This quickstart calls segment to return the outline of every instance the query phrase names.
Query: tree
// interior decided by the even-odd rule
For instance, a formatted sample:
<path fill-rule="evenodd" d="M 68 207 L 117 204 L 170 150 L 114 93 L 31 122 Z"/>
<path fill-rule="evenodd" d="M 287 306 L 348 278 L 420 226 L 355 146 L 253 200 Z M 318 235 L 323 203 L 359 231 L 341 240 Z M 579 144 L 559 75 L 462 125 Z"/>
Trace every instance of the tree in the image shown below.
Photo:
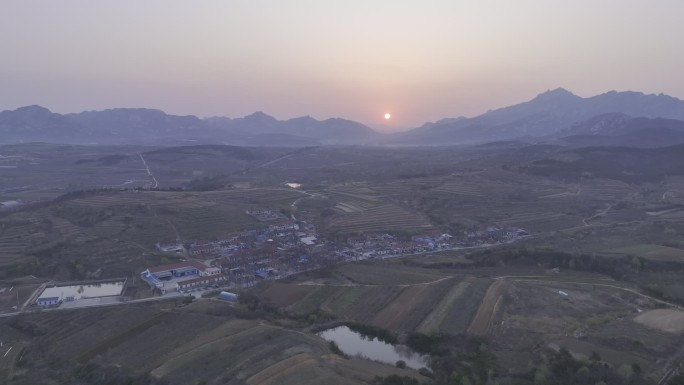
<path fill-rule="evenodd" d="M 600 356 L 596 351 L 592 351 L 590 358 L 590 361 L 595 364 L 600 362 L 601 361 L 601 357 Z"/>

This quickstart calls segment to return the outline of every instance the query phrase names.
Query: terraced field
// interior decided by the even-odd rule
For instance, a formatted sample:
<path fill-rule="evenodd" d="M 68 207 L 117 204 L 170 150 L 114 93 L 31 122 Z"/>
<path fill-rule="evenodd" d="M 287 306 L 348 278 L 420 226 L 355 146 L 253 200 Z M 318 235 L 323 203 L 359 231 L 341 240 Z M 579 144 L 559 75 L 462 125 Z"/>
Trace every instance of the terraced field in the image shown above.
<path fill-rule="evenodd" d="M 455 335 L 465 333 L 478 310 L 488 288 L 492 282 L 490 278 L 476 278 L 473 282 L 464 289 L 463 293 L 452 301 L 450 307 L 446 310 L 439 328 L 442 332 Z"/>
<path fill-rule="evenodd" d="M 316 291 L 320 287 L 311 285 L 303 285 L 274 282 L 269 282 L 267 288 L 260 292 L 261 297 L 270 303 L 280 307 L 287 307 L 296 303 L 312 292 Z"/>
<path fill-rule="evenodd" d="M 387 182 L 376 184 L 372 184 L 368 187 L 382 195 L 395 196 L 393 197 L 405 196 L 409 192 L 414 190 L 437 187 L 443 184 L 447 179 L 446 177 L 440 176 L 434 177 L 424 177 L 405 179 L 397 181 Z"/>
<path fill-rule="evenodd" d="M 492 329 L 495 316 L 501 304 L 501 298 L 510 283 L 504 279 L 499 279 L 489 286 L 486 292 L 481 304 L 478 309 L 467 330 L 469 334 L 484 336 L 488 335 Z"/>
<path fill-rule="evenodd" d="M 357 297 L 357 300 L 347 307 L 345 311 L 341 314 L 342 318 L 349 319 L 364 323 L 371 323 L 378 313 L 384 309 L 396 299 L 402 291 L 402 287 L 392 286 L 379 286 L 375 287 L 371 287 L 361 296 Z"/>
<path fill-rule="evenodd" d="M 360 302 L 365 298 L 374 293 L 379 288 L 366 286 L 347 286 L 336 292 L 321 304 L 321 308 L 339 316 L 347 318 L 353 318 L 355 314 L 349 310 L 356 304 Z"/>
<path fill-rule="evenodd" d="M 581 184 L 581 189 L 580 196 L 589 196 L 602 199 L 614 199 L 624 197 L 635 191 L 633 187 L 628 184 L 621 181 L 608 179 L 602 179 L 599 178 L 586 181 Z"/>
<path fill-rule="evenodd" d="M 418 284 L 403 288 L 397 297 L 383 308 L 372 318 L 371 323 L 391 331 L 404 331 L 402 332 L 414 331 L 425 318 L 440 301 L 453 284 L 453 279 L 424 284 Z"/>
<path fill-rule="evenodd" d="M 289 205 L 295 200 L 305 195 L 300 192 L 292 189 L 278 188 L 266 188 L 260 189 L 251 188 L 247 189 L 237 189 L 218 191 L 203 193 L 202 197 L 218 203 L 253 202 L 258 202 L 263 204 L 284 205 Z"/>
<path fill-rule="evenodd" d="M 432 229 L 432 225 L 418 214 L 411 213 L 395 205 L 389 204 L 385 204 L 375 207 L 369 208 L 360 212 L 353 212 L 343 215 L 336 216 L 329 221 L 326 227 L 331 231 L 348 234 L 367 232 L 369 233 L 398 231 L 411 233 L 424 231 Z"/>
<path fill-rule="evenodd" d="M 462 319 L 458 333 L 464 331 L 476 310 L 490 280 L 469 277 L 462 281 L 462 276 L 452 277 L 431 269 L 408 268 L 399 264 L 357 263 L 338 266 L 333 273 L 345 281 L 354 283 L 315 283 L 311 281 L 275 284 L 260 292 L 260 296 L 270 303 L 277 303 L 291 311 L 300 314 L 309 314 L 321 310 L 333 315 L 338 319 L 349 320 L 376 325 L 392 331 L 403 332 L 418 330 L 438 331 L 450 312 L 458 313 Z M 474 281 L 478 281 L 477 290 L 468 290 Z M 455 314 L 452 318 L 460 317 Z"/>
<path fill-rule="evenodd" d="M 336 271 L 355 283 L 370 285 L 408 285 L 420 283 L 426 283 L 444 279 L 447 275 L 434 270 L 424 269 L 419 270 L 394 264 L 388 265 L 377 263 L 351 263 L 339 266 Z"/>
<path fill-rule="evenodd" d="M 580 226 L 582 223 L 582 218 L 557 212 L 546 212 L 530 207 L 528 211 L 519 209 L 505 217 L 496 219 L 495 222 L 506 226 L 520 227 L 533 232 L 540 232 L 564 229 Z"/>
<path fill-rule="evenodd" d="M 441 192 L 450 194 L 480 197 L 484 195 L 481 187 L 475 181 L 463 180 L 453 180 L 445 183 L 436 188 L 434 188 L 430 191 Z"/>
<path fill-rule="evenodd" d="M 639 244 L 635 245 L 627 246 L 605 250 L 601 252 L 611 255 L 627 255 L 640 257 L 651 260 L 658 261 L 664 261 L 673 262 L 684 261 L 684 250 L 676 248 L 652 244 Z"/>
<path fill-rule="evenodd" d="M 155 244 L 159 241 L 179 238 L 186 240 L 219 238 L 242 230 L 266 226 L 246 214 L 245 210 L 257 207 L 271 207 L 288 206 L 302 194 L 290 189 L 251 189 L 247 190 L 230 190 L 207 193 L 156 191 L 114 191 L 95 193 L 58 201 L 32 211 L 18 212 L 0 218 L 0 264 L 12 264 L 29 256 L 51 256 L 41 263 L 41 268 L 52 269 L 50 265 L 58 264 L 63 258 L 70 261 L 77 257 L 82 275 L 89 269 L 91 273 L 104 265 L 106 276 L 131 275 L 132 271 L 125 268 L 137 270 L 149 262 L 156 263 L 160 261 L 144 261 L 142 253 L 155 252 Z M 70 276 L 71 272 L 63 268 L 59 280 L 78 279 Z M 32 270 L 31 274 L 44 274 L 39 270 Z"/>
<path fill-rule="evenodd" d="M 475 281 L 475 277 L 467 277 L 461 281 L 457 279 L 450 281 L 452 285 L 447 293 L 441 298 L 439 302 L 434 308 L 423 320 L 417 328 L 417 331 L 428 334 L 429 333 L 438 332 L 442 323 L 446 317 L 449 311 L 456 301 L 463 296 L 467 288 Z"/>
<path fill-rule="evenodd" d="M 320 309 L 322 304 L 332 296 L 345 289 L 343 288 L 345 287 L 321 285 L 319 286 L 307 287 L 308 292 L 303 298 L 292 305 L 289 308 L 296 313 L 307 314 L 315 312 Z"/>
<path fill-rule="evenodd" d="M 21 224 L 17 223 L 0 225 L 0 263 L 11 261 L 19 257 L 24 250 L 31 244 L 31 238 L 39 234 L 35 232 L 35 225 L 29 222 Z"/>
<path fill-rule="evenodd" d="M 323 379 L 330 384 L 366 384 L 376 376 L 406 375 L 424 380 L 417 372 L 355 358 L 345 359 L 331 353 L 327 342 L 317 336 L 256 321 L 208 314 L 221 311 L 226 305 L 222 303 L 205 301 L 180 308 L 173 302 L 152 306 L 111 309 L 83 310 L 29 315 L 16 320 L 2 318 L 0 325 L 5 341 L 10 337 L 21 352 L 10 357 L 0 368 L 1 382 L 9 376 L 18 376 L 29 383 L 32 378 L 43 378 L 50 375 L 49 368 L 44 372 L 28 371 L 17 366 L 17 356 L 21 354 L 35 364 L 47 360 L 75 360 L 93 370 L 99 366 L 108 367 L 114 363 L 119 370 L 134 376 L 146 373 L 169 384 L 210 383 L 263 385 L 292 383 L 303 384 L 320 384 Z M 61 367 L 61 379 L 73 369 Z M 23 344 L 30 347 L 26 349 L 19 348 Z"/>

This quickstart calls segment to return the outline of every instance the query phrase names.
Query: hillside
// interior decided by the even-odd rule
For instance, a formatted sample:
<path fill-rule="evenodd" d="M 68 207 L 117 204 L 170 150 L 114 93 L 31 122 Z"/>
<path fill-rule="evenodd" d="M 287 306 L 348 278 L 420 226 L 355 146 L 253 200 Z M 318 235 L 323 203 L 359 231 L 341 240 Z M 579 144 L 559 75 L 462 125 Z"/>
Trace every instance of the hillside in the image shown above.
<path fill-rule="evenodd" d="M 578 180 L 584 177 L 605 178 L 619 180 L 630 183 L 636 183 L 660 181 L 667 176 L 684 175 L 684 145 L 678 145 L 669 147 L 653 149 L 642 149 L 622 147 L 590 147 L 564 152 L 542 159 L 534 161 L 520 168 L 527 173 L 571 180 Z"/>

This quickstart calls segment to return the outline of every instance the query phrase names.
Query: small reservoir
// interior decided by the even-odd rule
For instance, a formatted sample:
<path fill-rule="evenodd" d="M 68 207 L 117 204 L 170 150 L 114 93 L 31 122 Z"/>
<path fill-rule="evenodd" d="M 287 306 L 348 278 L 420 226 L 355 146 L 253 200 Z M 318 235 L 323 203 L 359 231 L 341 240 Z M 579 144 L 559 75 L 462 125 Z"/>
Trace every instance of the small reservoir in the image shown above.
<path fill-rule="evenodd" d="M 397 361 L 404 361 L 408 367 L 417 370 L 424 367 L 428 367 L 429 357 L 411 351 L 408 347 L 401 345 L 392 345 L 372 337 L 364 337 L 359 333 L 350 329 L 346 326 L 341 326 L 320 332 L 318 335 L 328 341 L 335 342 L 341 351 L 350 356 L 360 356 L 364 358 L 389 364 L 395 365 Z"/>
<path fill-rule="evenodd" d="M 121 295 L 125 286 L 125 280 L 113 281 L 97 283 L 77 284 L 62 286 L 47 287 L 41 294 L 40 298 L 54 297 L 63 300 L 75 300 L 100 297 L 117 296 Z"/>

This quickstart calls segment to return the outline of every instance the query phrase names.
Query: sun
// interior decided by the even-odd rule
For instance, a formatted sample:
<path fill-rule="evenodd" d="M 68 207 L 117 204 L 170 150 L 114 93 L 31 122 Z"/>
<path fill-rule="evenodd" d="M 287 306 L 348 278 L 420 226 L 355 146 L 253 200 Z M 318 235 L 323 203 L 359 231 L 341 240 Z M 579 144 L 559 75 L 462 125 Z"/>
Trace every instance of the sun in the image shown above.
<path fill-rule="evenodd" d="M 391 118 L 391 114 L 389 113 L 385 113 L 384 115 L 384 119 L 387 120 L 389 120 Z"/>

